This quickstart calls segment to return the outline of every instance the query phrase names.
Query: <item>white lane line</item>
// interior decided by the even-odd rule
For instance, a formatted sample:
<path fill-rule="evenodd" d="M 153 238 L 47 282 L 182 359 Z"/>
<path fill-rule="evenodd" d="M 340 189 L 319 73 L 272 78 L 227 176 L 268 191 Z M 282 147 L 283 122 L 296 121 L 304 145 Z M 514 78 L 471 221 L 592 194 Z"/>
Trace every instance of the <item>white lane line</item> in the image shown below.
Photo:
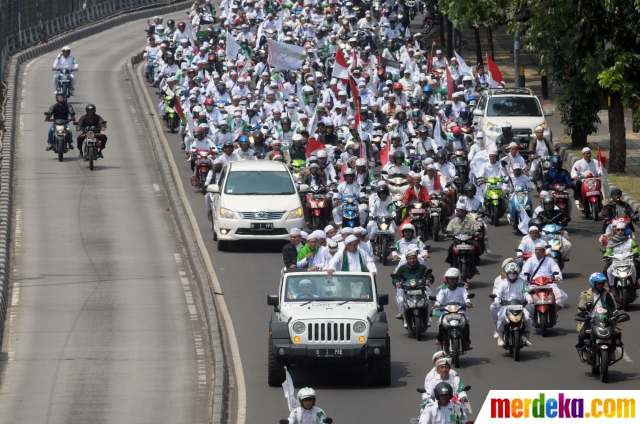
<path fill-rule="evenodd" d="M 20 284 L 17 280 L 18 274 L 17 267 L 14 268 L 13 276 L 10 287 L 11 299 L 11 304 L 9 322 L 7 352 L 7 358 L 8 362 L 12 362 L 15 358 L 15 353 L 13 345 L 13 337 L 14 329 L 16 325 L 15 321 L 17 320 L 17 307 L 19 303 Z M 22 218 L 21 209 L 16 208 L 15 217 L 16 227 L 15 225 L 14 246 L 16 252 L 20 246 L 22 229 Z"/>
<path fill-rule="evenodd" d="M 627 362 L 633 362 L 633 361 L 626 352 L 625 352 L 623 356 L 623 360 Z"/>
<path fill-rule="evenodd" d="M 159 185 L 154 183 L 153 186 L 154 190 L 156 193 L 160 192 L 160 188 Z"/>

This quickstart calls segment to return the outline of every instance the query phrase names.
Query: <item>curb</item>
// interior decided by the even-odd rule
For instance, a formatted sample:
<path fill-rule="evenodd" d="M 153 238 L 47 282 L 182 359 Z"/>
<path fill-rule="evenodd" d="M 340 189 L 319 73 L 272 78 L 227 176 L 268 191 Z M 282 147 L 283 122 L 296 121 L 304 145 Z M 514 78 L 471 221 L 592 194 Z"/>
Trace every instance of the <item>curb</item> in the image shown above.
<path fill-rule="evenodd" d="M 119 15 L 88 26 L 82 27 L 52 39 L 46 44 L 34 46 L 13 55 L 8 60 L 6 79 L 7 86 L 4 128 L 0 145 L 0 344 L 3 338 L 9 296 L 10 268 L 10 246 L 12 225 L 13 177 L 13 154 L 15 143 L 14 130 L 16 126 L 15 111 L 17 100 L 15 93 L 21 64 L 45 53 L 56 50 L 65 45 L 120 25 L 147 17 L 150 12 L 164 14 L 178 11 L 191 5 L 193 1 L 181 1 L 168 5 L 147 8 L 133 12 L 120 11 Z M 209 285 L 205 271 L 188 228 L 183 225 L 184 216 L 166 160 L 162 163 L 162 152 L 156 150 L 158 143 L 154 125 L 149 125 L 149 113 L 144 114 L 145 122 L 151 133 L 155 153 L 179 230 L 188 255 L 189 262 L 204 300 L 206 321 L 209 331 L 210 348 L 214 359 L 214 376 L 212 413 L 210 422 L 224 424 L 227 419 L 228 387 L 228 375 L 217 313 L 211 289 L 205 290 Z M 136 88 L 132 64 L 142 59 L 142 53 L 129 60 L 126 67 L 133 85 Z M 139 86 L 135 93 L 137 99 L 139 95 Z"/>

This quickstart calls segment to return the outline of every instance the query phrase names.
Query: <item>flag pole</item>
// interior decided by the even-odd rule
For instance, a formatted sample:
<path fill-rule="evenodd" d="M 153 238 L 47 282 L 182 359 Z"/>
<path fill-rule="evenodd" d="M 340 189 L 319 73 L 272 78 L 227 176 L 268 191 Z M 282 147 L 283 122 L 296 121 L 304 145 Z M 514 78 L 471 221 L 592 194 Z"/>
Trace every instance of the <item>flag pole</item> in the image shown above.
<path fill-rule="evenodd" d="M 434 48 L 436 44 L 436 42 L 437 41 L 433 40 L 431 50 L 429 57 L 428 70 L 427 68 L 428 73 L 431 73 L 432 71 L 433 53 Z"/>

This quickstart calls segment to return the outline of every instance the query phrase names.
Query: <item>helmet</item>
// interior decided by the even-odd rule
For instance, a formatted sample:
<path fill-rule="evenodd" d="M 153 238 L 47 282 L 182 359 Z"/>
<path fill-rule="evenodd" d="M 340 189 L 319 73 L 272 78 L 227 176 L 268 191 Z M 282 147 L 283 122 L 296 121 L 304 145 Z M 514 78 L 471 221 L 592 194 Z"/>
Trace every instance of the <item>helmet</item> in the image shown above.
<path fill-rule="evenodd" d="M 468 114 L 468 112 L 467 108 L 463 107 L 461 108 L 460 109 L 460 116 L 463 116 L 461 117 L 466 118 Z"/>
<path fill-rule="evenodd" d="M 390 194 L 388 186 L 384 185 L 377 188 L 377 193 L 379 194 L 386 193 L 388 195 Z"/>
<path fill-rule="evenodd" d="M 281 125 L 287 125 L 285 124 L 291 125 L 291 121 L 290 118 L 286 117 L 284 118 L 282 118 L 280 122 L 281 122 Z"/>
<path fill-rule="evenodd" d="M 618 188 L 615 188 L 611 190 L 611 196 L 618 195 L 618 196 L 622 196 L 622 190 Z"/>
<path fill-rule="evenodd" d="M 155 28 L 156 33 L 160 35 L 163 35 L 165 30 L 165 27 L 162 25 L 157 25 Z"/>
<path fill-rule="evenodd" d="M 464 76 L 462 80 L 463 82 L 463 83 L 467 81 L 472 81 L 472 78 L 470 76 L 466 75 L 467 76 Z"/>
<path fill-rule="evenodd" d="M 202 123 L 201 125 L 200 123 L 200 128 L 201 126 L 205 133 L 206 134 L 208 134 L 210 129 L 209 125 L 206 123 Z"/>
<path fill-rule="evenodd" d="M 259 138 L 263 138 L 264 136 L 262 132 L 258 130 L 255 130 L 252 135 L 254 139 Z"/>
<path fill-rule="evenodd" d="M 426 126 L 422 125 L 418 128 L 418 132 L 421 133 L 428 133 L 428 128 Z"/>
<path fill-rule="evenodd" d="M 223 149 L 228 147 L 232 147 L 232 148 L 234 147 L 233 142 L 229 141 L 228 141 L 223 144 Z"/>
<path fill-rule="evenodd" d="M 385 81 L 392 80 L 392 74 L 390 72 L 386 72 L 384 75 L 384 79 Z"/>
<path fill-rule="evenodd" d="M 245 135 L 244 135 L 239 138 L 239 142 L 240 144 L 249 143 L 249 138 Z"/>
<path fill-rule="evenodd" d="M 447 156 L 447 154 L 445 150 L 440 148 L 436 154 L 436 159 L 444 158 L 446 162 Z"/>
<path fill-rule="evenodd" d="M 353 169 L 349 168 L 344 171 L 344 175 L 345 177 L 351 175 L 351 176 L 355 176 L 355 171 Z"/>
<path fill-rule="evenodd" d="M 511 130 L 512 126 L 510 122 L 506 121 L 504 123 L 503 121 L 502 127 L 501 127 L 503 131 L 506 130 L 508 131 Z"/>
<path fill-rule="evenodd" d="M 301 401 L 305 399 L 311 398 L 315 400 L 316 398 L 316 393 L 312 388 L 306 387 L 301 389 L 298 393 L 297 398 Z"/>
<path fill-rule="evenodd" d="M 562 157 L 561 157 L 558 155 L 554 155 L 552 158 L 552 165 L 555 169 L 559 169 L 562 167 L 563 161 Z"/>
<path fill-rule="evenodd" d="M 220 93 L 224 93 L 226 90 L 226 84 L 224 82 L 220 81 L 216 86 L 217 88 Z"/>
<path fill-rule="evenodd" d="M 415 234 L 415 227 L 411 224 L 404 224 L 406 225 L 402 226 L 402 233 L 404 233 L 406 231 L 413 231 Z"/>
<path fill-rule="evenodd" d="M 443 395 L 448 395 L 451 399 L 453 396 L 453 390 L 451 385 L 445 382 L 440 382 L 435 386 L 434 391 L 434 395 L 437 397 Z"/>
<path fill-rule="evenodd" d="M 445 273 L 444 275 L 445 279 L 452 278 L 456 278 L 457 280 L 460 276 L 460 272 L 459 269 L 455 268 L 449 268 Z"/>
<path fill-rule="evenodd" d="M 594 287 L 596 283 L 602 283 L 607 281 L 607 277 L 602 273 L 594 273 L 590 275 L 589 281 L 591 286 Z"/>
<path fill-rule="evenodd" d="M 466 184 L 465 183 L 463 190 L 466 194 L 467 191 L 473 191 L 474 195 L 476 191 L 476 185 L 470 182 Z"/>
<path fill-rule="evenodd" d="M 95 113 L 96 111 L 96 106 L 93 104 L 88 104 L 85 109 L 87 113 L 91 112 Z"/>
<path fill-rule="evenodd" d="M 63 52 L 67 51 L 70 52 L 71 50 L 69 46 L 65 46 L 60 50 Z"/>
<path fill-rule="evenodd" d="M 175 23 L 176 22 L 172 19 L 169 19 L 167 22 L 167 26 L 173 26 Z"/>
<path fill-rule="evenodd" d="M 366 160 L 363 158 L 358 158 L 356 161 L 356 167 L 361 166 L 366 166 Z"/>
<path fill-rule="evenodd" d="M 201 126 L 197 126 L 193 131 L 194 136 L 200 135 L 204 134 L 204 130 Z"/>
<path fill-rule="evenodd" d="M 454 126 L 452 130 L 452 132 L 454 136 L 460 136 L 462 133 L 462 128 L 459 126 Z M 461 110 L 462 112 L 462 109 Z"/>
<path fill-rule="evenodd" d="M 549 204 L 554 205 L 554 199 L 552 197 L 548 196 L 543 199 L 543 205 L 547 205 Z"/>
<path fill-rule="evenodd" d="M 206 106 L 209 105 L 213 106 L 214 104 L 214 102 L 212 98 L 206 98 L 204 102 L 205 107 Z"/>
<path fill-rule="evenodd" d="M 427 85 L 422 89 L 423 93 L 431 93 L 432 91 L 432 89 L 430 85 Z"/>
<path fill-rule="evenodd" d="M 357 125 L 358 124 L 354 123 L 348 128 L 351 130 L 355 130 L 353 129 L 357 130 Z"/>
<path fill-rule="evenodd" d="M 318 159 L 322 158 L 326 159 L 327 157 L 327 152 L 324 150 L 319 150 L 316 154 L 316 156 Z"/>
<path fill-rule="evenodd" d="M 394 159 L 399 158 L 403 160 L 404 162 L 405 156 L 404 152 L 397 150 L 393 153 L 393 157 Z"/>
<path fill-rule="evenodd" d="M 298 142 L 302 142 L 303 140 L 303 138 L 301 134 L 294 134 L 292 138 L 292 141 L 293 143 Z"/>
<path fill-rule="evenodd" d="M 516 262 L 509 262 L 503 269 L 504 272 L 508 274 L 509 273 L 514 273 L 518 274 L 520 273 L 520 269 Z"/>
<path fill-rule="evenodd" d="M 393 89 L 396 90 L 401 90 L 403 89 L 403 85 L 401 83 L 397 82 L 396 81 L 393 85 Z"/>
<path fill-rule="evenodd" d="M 185 22 L 181 21 L 178 24 L 178 28 L 182 28 L 186 26 Z"/>
<path fill-rule="evenodd" d="M 64 93 L 60 92 L 59 91 L 56 95 L 56 99 L 57 103 L 64 103 L 65 99 L 65 97 Z"/>
<path fill-rule="evenodd" d="M 538 227 L 539 229 L 542 224 L 542 221 L 538 218 L 537 217 L 529 220 L 529 227 L 534 226 Z"/>

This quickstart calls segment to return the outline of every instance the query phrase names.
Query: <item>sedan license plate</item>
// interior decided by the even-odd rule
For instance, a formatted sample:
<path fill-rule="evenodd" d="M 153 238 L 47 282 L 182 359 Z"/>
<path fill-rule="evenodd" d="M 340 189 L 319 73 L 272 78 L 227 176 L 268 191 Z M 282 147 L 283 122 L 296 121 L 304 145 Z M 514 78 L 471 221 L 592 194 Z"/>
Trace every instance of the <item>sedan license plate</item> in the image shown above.
<path fill-rule="evenodd" d="M 405 292 L 409 295 L 420 295 L 422 294 L 422 290 L 408 290 Z"/>
<path fill-rule="evenodd" d="M 415 208 L 410 210 L 410 213 L 415 214 L 421 214 L 426 213 L 426 210 L 422 208 L 418 209 L 419 208 Z"/>
<path fill-rule="evenodd" d="M 471 250 L 472 246 L 473 245 L 465 244 L 458 244 L 456 247 L 456 249 L 460 251 L 461 250 Z"/>
<path fill-rule="evenodd" d="M 273 231 L 273 223 L 251 223 L 251 230 L 256 231 Z"/>
<path fill-rule="evenodd" d="M 343 350 L 341 349 L 334 349 L 331 348 L 327 349 L 316 349 L 316 357 L 342 357 L 343 355 Z"/>

